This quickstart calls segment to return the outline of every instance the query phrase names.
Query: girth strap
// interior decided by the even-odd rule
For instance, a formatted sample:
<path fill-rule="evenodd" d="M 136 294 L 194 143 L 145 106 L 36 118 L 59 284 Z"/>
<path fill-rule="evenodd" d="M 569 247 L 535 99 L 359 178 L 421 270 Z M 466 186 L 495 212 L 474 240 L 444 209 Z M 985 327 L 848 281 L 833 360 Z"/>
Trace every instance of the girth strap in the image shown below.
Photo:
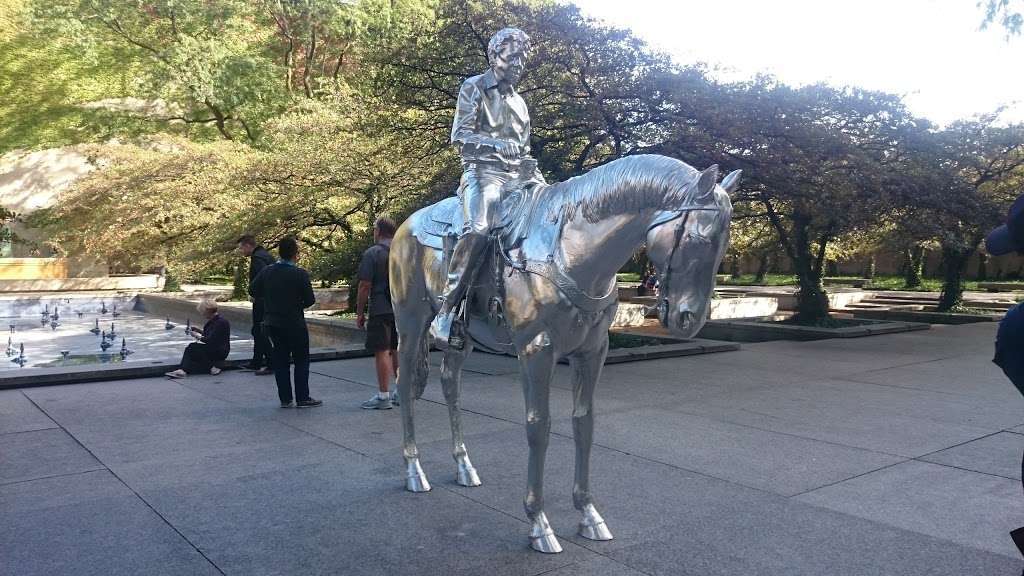
<path fill-rule="evenodd" d="M 561 291 L 574 306 L 585 312 L 592 313 L 602 312 L 618 300 L 617 285 L 614 281 L 609 292 L 603 296 L 595 297 L 588 294 L 579 287 L 575 280 L 565 274 L 555 262 L 548 260 L 542 261 L 529 259 L 517 262 L 511 260 L 500 246 L 500 251 L 505 258 L 507 265 L 516 270 L 537 275 L 550 281 Z"/>

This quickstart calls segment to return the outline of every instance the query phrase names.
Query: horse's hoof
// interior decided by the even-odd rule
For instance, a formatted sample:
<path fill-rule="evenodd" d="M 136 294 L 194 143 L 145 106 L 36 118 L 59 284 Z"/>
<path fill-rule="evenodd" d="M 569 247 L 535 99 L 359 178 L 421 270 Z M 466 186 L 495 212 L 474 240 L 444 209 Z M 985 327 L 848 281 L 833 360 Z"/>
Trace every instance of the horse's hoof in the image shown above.
<path fill-rule="evenodd" d="M 530 535 L 531 547 L 537 551 L 550 554 L 556 553 L 560 553 L 562 549 L 544 513 L 540 512 L 533 520 Z"/>
<path fill-rule="evenodd" d="M 475 468 L 471 465 L 459 463 L 457 471 L 457 483 L 462 486 L 469 487 L 474 487 L 479 486 L 482 484 Z"/>
<path fill-rule="evenodd" d="M 548 531 L 537 536 L 531 535 L 531 548 L 539 552 L 550 554 L 561 553 L 562 549 L 553 531 Z"/>
<path fill-rule="evenodd" d="M 425 474 L 419 464 L 418 459 L 417 461 L 409 462 L 407 466 L 407 478 L 406 489 L 411 492 L 417 493 L 430 491 L 431 487 Z"/>
<path fill-rule="evenodd" d="M 601 541 L 613 540 L 613 536 L 602 517 L 597 511 L 593 504 L 587 504 L 583 510 L 583 520 L 580 522 L 578 532 L 579 535 L 590 540 Z"/>
<path fill-rule="evenodd" d="M 613 536 L 605 523 L 603 521 L 598 524 L 594 525 L 583 522 L 580 523 L 578 532 L 581 537 L 591 540 L 598 541 L 606 541 L 613 540 Z"/>

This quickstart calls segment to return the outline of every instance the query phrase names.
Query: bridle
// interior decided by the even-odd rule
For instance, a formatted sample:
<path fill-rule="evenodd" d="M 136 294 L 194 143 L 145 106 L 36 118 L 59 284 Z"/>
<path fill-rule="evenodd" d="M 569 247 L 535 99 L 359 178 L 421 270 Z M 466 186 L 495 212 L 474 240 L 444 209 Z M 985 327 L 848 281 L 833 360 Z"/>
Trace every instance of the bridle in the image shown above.
<path fill-rule="evenodd" d="M 656 306 L 658 310 L 660 321 L 664 327 L 668 328 L 669 301 L 667 297 L 669 290 L 672 264 L 685 230 L 690 214 L 695 211 L 708 211 L 721 212 L 717 204 L 713 207 L 701 205 L 687 205 L 656 220 L 648 228 L 648 232 L 672 221 L 679 220 L 674 232 L 672 247 L 667 259 L 664 271 L 660 276 L 659 280 L 660 292 L 666 296 L 661 298 Z"/>

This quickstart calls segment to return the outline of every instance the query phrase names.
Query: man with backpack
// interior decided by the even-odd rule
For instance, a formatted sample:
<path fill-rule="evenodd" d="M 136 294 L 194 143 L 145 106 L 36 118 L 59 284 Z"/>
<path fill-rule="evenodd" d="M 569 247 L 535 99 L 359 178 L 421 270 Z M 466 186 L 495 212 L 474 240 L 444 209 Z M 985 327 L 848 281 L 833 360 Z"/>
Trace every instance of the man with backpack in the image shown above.
<path fill-rule="evenodd" d="M 357 274 L 358 286 L 356 309 L 358 327 L 366 330 L 366 348 L 374 352 L 376 370 L 379 392 L 360 406 L 365 409 L 387 410 L 398 404 L 397 391 L 388 391 L 392 376 L 397 375 L 398 364 L 397 349 L 398 341 L 390 292 L 389 267 L 390 244 L 397 228 L 394 220 L 382 215 L 374 223 L 374 245 L 364 252 Z M 367 321 L 367 307 L 369 311 L 369 320 Z"/>

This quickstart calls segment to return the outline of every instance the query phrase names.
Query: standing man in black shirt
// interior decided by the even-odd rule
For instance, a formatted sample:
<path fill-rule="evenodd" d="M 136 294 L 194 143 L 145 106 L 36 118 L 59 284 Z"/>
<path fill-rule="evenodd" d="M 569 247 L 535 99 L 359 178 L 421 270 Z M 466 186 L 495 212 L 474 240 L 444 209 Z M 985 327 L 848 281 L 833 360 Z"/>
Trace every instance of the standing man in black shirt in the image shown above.
<path fill-rule="evenodd" d="M 390 294 L 389 267 L 390 244 L 397 227 L 393 220 L 384 215 L 375 220 L 373 233 L 375 244 L 364 252 L 358 271 L 357 316 L 358 327 L 367 329 L 366 348 L 374 353 L 379 392 L 360 406 L 365 409 L 390 409 L 397 404 L 397 391 L 389 391 L 389 385 L 393 376 L 397 374 L 398 360 L 396 351 L 398 342 Z M 367 303 L 369 306 L 369 323 L 366 318 Z"/>
<path fill-rule="evenodd" d="M 1022 395 L 1024 395 L 1024 303 L 1018 303 L 1007 311 L 998 328 L 995 345 L 995 355 L 993 360 Z M 986 250 L 990 255 L 996 256 L 1013 253 L 1024 254 L 1024 194 L 1011 205 L 1005 223 L 992 231 L 985 240 Z M 1024 527 L 1011 531 L 1011 536 L 1020 551 L 1024 554 Z M 1024 458 L 1022 458 L 1022 475 L 1024 475 Z"/>
<path fill-rule="evenodd" d="M 264 302 L 262 298 L 253 297 L 252 306 L 252 327 L 251 331 L 254 341 L 253 358 L 248 367 L 255 371 L 255 375 L 267 375 L 272 373 L 272 348 L 269 340 L 262 326 L 264 314 Z M 274 259 L 266 249 L 257 243 L 255 237 L 251 234 L 245 234 L 239 238 L 237 242 L 239 251 L 245 256 L 250 258 L 249 275 L 249 292 L 252 297 L 251 286 L 257 275 L 266 267 L 274 263 Z"/>
<path fill-rule="evenodd" d="M 291 407 L 293 399 L 291 377 L 289 366 L 290 360 L 294 362 L 294 405 L 300 408 L 320 406 L 322 402 L 309 397 L 309 337 L 303 310 L 313 305 L 315 300 L 308 272 L 296 265 L 298 246 L 295 238 L 287 237 L 281 240 L 279 247 L 280 260 L 264 269 L 254 280 L 250 288 L 252 296 L 265 299 L 263 326 L 273 346 L 273 367 L 282 408 Z"/>

